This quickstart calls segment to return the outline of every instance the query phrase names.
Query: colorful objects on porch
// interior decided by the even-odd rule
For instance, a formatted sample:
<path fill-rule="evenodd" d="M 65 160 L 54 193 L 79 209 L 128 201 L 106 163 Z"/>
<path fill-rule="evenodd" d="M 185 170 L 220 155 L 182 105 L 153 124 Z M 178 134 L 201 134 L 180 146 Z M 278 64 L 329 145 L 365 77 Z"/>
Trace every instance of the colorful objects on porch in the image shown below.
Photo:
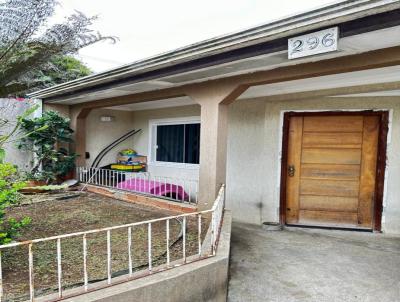
<path fill-rule="evenodd" d="M 137 155 L 137 152 L 135 150 L 131 149 L 123 149 L 125 150 L 121 150 L 119 153 L 120 156 L 132 156 Z"/>
<path fill-rule="evenodd" d="M 184 191 L 183 187 L 175 184 L 161 182 L 144 179 L 134 178 L 136 179 L 129 179 L 122 182 L 118 183 L 117 188 L 132 191 L 151 194 L 153 195 L 167 197 L 181 201 L 189 201 L 189 195 Z"/>
<path fill-rule="evenodd" d="M 114 170 L 132 172 L 136 172 L 143 171 L 146 167 L 146 165 L 144 164 L 111 164 L 111 169 Z"/>
<path fill-rule="evenodd" d="M 138 155 L 136 151 L 132 149 L 123 149 L 125 150 L 121 150 L 118 154 L 117 161 L 118 164 L 112 164 L 111 169 L 123 171 L 133 171 L 131 172 L 145 171 L 146 169 L 147 158 L 146 156 Z"/>
<path fill-rule="evenodd" d="M 147 162 L 147 158 L 148 157 L 139 155 L 137 156 L 118 156 L 117 161 L 118 163 L 128 165 L 142 164 L 146 164 Z"/>

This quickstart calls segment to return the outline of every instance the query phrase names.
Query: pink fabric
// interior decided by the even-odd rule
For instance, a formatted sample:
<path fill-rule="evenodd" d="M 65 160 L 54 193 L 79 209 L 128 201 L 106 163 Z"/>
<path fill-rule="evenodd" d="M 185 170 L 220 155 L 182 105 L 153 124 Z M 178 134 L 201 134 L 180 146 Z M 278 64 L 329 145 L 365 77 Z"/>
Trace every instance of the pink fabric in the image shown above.
<path fill-rule="evenodd" d="M 189 196 L 184 190 L 182 186 L 177 185 L 169 183 L 163 183 L 155 181 L 142 179 L 129 179 L 125 181 L 121 182 L 117 184 L 117 188 L 125 190 L 147 193 L 154 195 L 163 196 L 168 197 L 175 196 L 174 199 L 182 200 L 187 201 L 189 200 Z"/>

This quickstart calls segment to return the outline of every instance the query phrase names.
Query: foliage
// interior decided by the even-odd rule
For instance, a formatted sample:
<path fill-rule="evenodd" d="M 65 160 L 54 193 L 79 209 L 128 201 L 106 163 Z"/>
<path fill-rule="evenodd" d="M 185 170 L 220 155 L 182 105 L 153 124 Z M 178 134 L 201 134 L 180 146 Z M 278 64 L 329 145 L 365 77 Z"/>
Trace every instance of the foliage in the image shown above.
<path fill-rule="evenodd" d="M 63 117 L 57 112 L 49 111 L 44 113 L 42 117 L 31 119 L 22 119 L 21 128 L 28 134 L 20 140 L 19 148 L 25 150 L 32 150 L 36 156 L 36 162 L 30 174 L 33 179 L 42 178 L 45 174 L 47 183 L 55 180 L 59 177 L 64 176 L 73 169 L 76 156 L 75 154 L 71 154 L 61 145 L 72 142 L 71 138 L 73 131 L 69 126 L 69 119 Z M 43 130 L 43 126 L 47 126 L 47 128 Z M 41 132 L 36 130 L 41 128 Z"/>
<path fill-rule="evenodd" d="M 103 36 L 99 33 L 94 32 L 89 28 L 97 17 L 88 17 L 78 11 L 67 18 L 63 23 L 50 25 L 48 23 L 49 18 L 54 15 L 57 0 L 5 0 L 0 2 L 0 97 L 5 97 L 13 95 L 22 95 L 41 83 L 41 79 L 35 78 L 35 72 L 40 69 L 53 68 L 52 59 L 56 56 L 75 53 L 81 48 L 103 40 L 110 40 L 115 42 L 116 38 Z"/>
<path fill-rule="evenodd" d="M 38 70 L 35 74 L 36 79 L 40 80 L 40 84 L 35 87 L 35 89 L 42 89 L 50 87 L 59 84 L 77 79 L 81 77 L 87 76 L 91 74 L 92 72 L 87 66 L 77 59 L 71 56 L 66 55 L 64 56 L 56 56 L 50 60 L 51 64 L 49 68 L 45 68 Z"/>
<path fill-rule="evenodd" d="M 28 172 L 23 172 L 23 174 L 22 178 L 27 181 L 32 180 L 39 181 L 43 181 L 47 182 L 50 179 L 54 179 L 54 175 L 52 172 L 42 171 L 30 172 L 32 171 L 26 171 Z"/>
<path fill-rule="evenodd" d="M 38 109 L 38 106 L 33 106 L 19 116 L 15 117 L 12 109 L 16 108 L 12 105 L 11 100 L 3 101 L 1 108 L 0 109 L 0 189 L 0 245 L 10 243 L 13 239 L 19 235 L 19 230 L 29 224 L 31 220 L 28 216 L 20 220 L 14 218 L 10 218 L 6 222 L 4 218 L 6 209 L 12 205 L 18 203 L 21 196 L 18 191 L 26 186 L 26 184 L 20 180 L 21 178 L 17 171 L 16 167 L 8 163 L 3 163 L 5 155 L 5 151 L 4 148 L 5 144 L 17 141 L 34 133 L 30 132 L 22 134 L 20 131 L 24 120 L 29 117 L 32 113 Z M 34 130 L 36 131 L 41 131 L 46 129 L 48 125 L 45 125 Z"/>
<path fill-rule="evenodd" d="M 23 227 L 30 223 L 30 218 L 26 217 L 20 220 L 16 220 L 15 218 L 10 218 L 6 223 L 4 220 L 5 213 L 5 209 L 11 205 L 15 204 L 19 201 L 20 197 L 20 193 L 17 192 L 24 187 L 25 183 L 19 181 L 19 177 L 17 173 L 17 169 L 13 165 L 6 163 L 1 163 L 0 166 L 0 245 L 10 243 L 12 239 L 18 236 L 18 231 Z"/>

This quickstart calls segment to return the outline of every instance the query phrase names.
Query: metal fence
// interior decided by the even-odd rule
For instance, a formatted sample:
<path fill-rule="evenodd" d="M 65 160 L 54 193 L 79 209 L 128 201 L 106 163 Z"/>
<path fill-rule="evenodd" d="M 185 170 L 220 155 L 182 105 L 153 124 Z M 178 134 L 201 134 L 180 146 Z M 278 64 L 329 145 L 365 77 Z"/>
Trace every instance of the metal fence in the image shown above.
<path fill-rule="evenodd" d="M 94 168 L 78 167 L 76 171 L 78 180 L 83 183 L 106 187 L 143 194 L 167 199 L 179 202 L 197 204 L 198 198 L 198 180 L 193 180 L 181 179 L 170 177 L 158 176 L 154 176 L 147 172 L 133 172 L 117 171 L 108 169 Z"/>
<path fill-rule="evenodd" d="M 112 274 L 111 233 L 117 230 L 126 230 L 126 251 L 128 255 L 126 279 L 125 281 L 133 279 L 133 263 L 134 261 L 132 251 L 132 229 L 142 226 L 147 227 L 147 251 L 148 263 L 147 268 L 141 276 L 162 271 L 195 261 L 214 256 L 216 253 L 223 217 L 225 198 L 225 186 L 222 185 L 212 208 L 208 210 L 166 217 L 133 223 L 93 230 L 61 235 L 21 242 L 17 242 L 0 246 L 0 301 L 4 301 L 3 286 L 2 254 L 8 249 L 24 246 L 29 248 L 27 256 L 29 267 L 28 273 L 29 283 L 29 297 L 30 301 L 35 301 L 35 289 L 34 274 L 35 270 L 34 255 L 34 246 L 39 243 L 52 241 L 56 243 L 56 252 L 54 256 L 57 262 L 57 280 L 58 296 L 55 300 L 66 298 L 69 296 L 65 291 L 63 284 L 63 272 L 62 251 L 63 241 L 69 238 L 81 238 L 82 242 L 82 252 L 83 257 L 82 268 L 82 285 L 74 295 L 81 294 L 90 291 L 89 285 L 88 266 L 88 254 L 87 249 L 89 240 L 88 235 L 93 234 L 104 234 L 106 239 L 107 261 L 106 268 L 107 272 L 106 285 L 97 286 L 96 289 L 112 285 L 115 278 Z M 152 250 L 152 225 L 160 222 L 165 223 L 165 237 L 166 263 L 162 266 L 153 267 Z M 182 259 L 172 263 L 170 257 L 170 221 L 178 219 L 182 222 L 181 236 L 182 244 Z M 197 223 L 197 254 L 188 258 L 186 254 L 186 223 L 189 218 L 196 219 Z M 202 230 L 202 223 L 205 220 L 209 221 L 208 230 Z"/>

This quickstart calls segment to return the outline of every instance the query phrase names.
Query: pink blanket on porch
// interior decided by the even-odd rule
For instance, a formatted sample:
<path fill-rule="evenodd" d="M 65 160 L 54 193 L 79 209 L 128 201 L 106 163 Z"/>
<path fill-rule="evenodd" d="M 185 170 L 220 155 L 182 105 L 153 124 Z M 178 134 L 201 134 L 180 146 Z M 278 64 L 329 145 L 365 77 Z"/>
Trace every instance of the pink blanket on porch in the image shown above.
<path fill-rule="evenodd" d="M 125 190 L 133 191 L 137 192 L 148 193 L 154 195 L 168 197 L 182 201 L 189 201 L 189 195 L 185 192 L 183 187 L 175 184 L 168 183 L 164 183 L 156 181 L 142 179 L 136 178 L 138 179 L 129 179 L 125 181 L 118 183 L 117 188 Z"/>

